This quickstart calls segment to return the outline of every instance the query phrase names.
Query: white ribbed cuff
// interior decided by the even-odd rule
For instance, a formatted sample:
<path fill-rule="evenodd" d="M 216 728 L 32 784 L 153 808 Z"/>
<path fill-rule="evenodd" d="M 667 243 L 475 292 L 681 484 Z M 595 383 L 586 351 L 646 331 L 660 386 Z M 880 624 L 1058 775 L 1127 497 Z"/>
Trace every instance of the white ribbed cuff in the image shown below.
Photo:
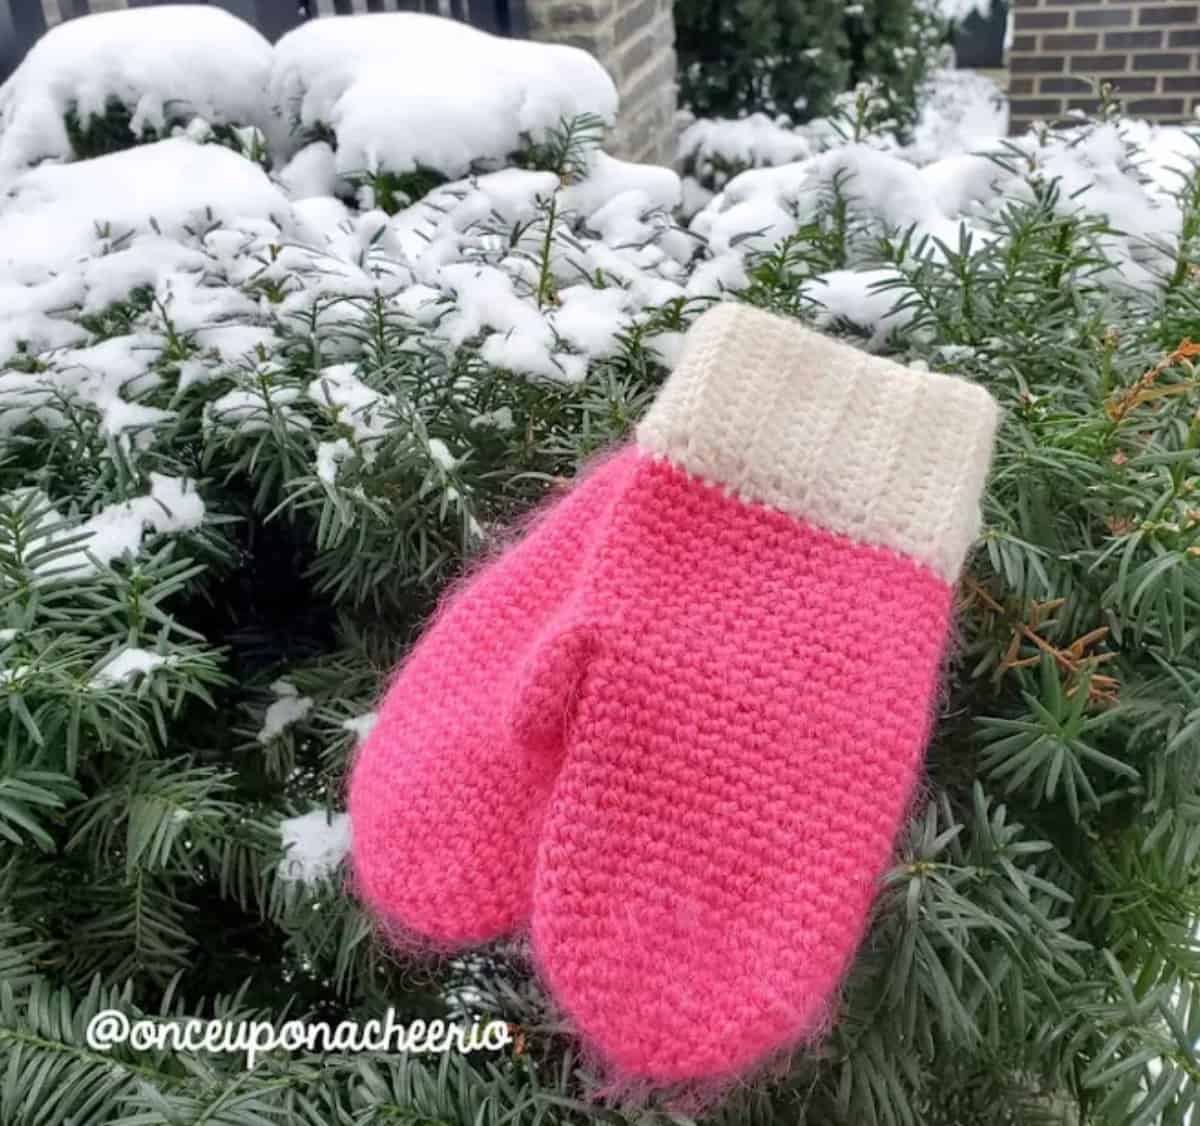
<path fill-rule="evenodd" d="M 643 449 L 744 498 L 786 511 L 825 529 L 906 554 L 953 583 L 980 528 L 979 500 L 988 470 L 999 411 L 984 388 L 956 377 L 915 371 L 804 328 L 799 323 L 735 303 L 722 303 L 702 315 L 688 331 L 681 359 L 638 428 L 636 441 Z"/>

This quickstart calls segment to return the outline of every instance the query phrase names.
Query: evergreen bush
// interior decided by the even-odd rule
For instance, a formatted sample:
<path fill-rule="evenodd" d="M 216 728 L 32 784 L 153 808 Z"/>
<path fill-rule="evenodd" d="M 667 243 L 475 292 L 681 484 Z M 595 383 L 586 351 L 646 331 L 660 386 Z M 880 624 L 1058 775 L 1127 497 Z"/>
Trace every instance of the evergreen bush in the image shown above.
<path fill-rule="evenodd" d="M 770 0 L 738 0 L 733 5 L 715 0 L 676 0 L 674 7 L 681 104 L 698 118 L 732 118 L 760 111 L 802 122 L 831 113 L 837 96 L 861 83 L 875 83 L 885 98 L 890 116 L 902 131 L 912 124 L 920 85 L 940 55 L 949 29 L 929 0 Z"/>
<path fill-rule="evenodd" d="M 740 231 L 679 230 L 662 209 L 630 202 L 631 236 L 585 195 L 598 167 L 584 125 L 565 124 L 529 171 L 440 186 L 413 213 L 339 212 L 318 246 L 260 219 L 240 225 L 202 218 L 175 239 L 187 261 L 98 310 L 59 289 L 48 320 L 79 332 L 74 354 L 35 338 L 44 321 L 0 353 L 0 1115 L 3 1126 L 458 1123 L 819 1124 L 1185 1123 L 1198 1098 L 1200 846 L 1200 345 L 1200 168 L 1179 176 L 1178 227 L 1167 240 L 1137 239 L 1044 171 L 1058 159 L 1112 148 L 1110 125 L 996 156 L 1011 186 L 986 217 L 987 237 L 946 241 L 872 211 L 842 165 L 783 236 L 744 212 Z M 283 853 L 297 818 L 340 807 L 344 772 L 382 685 L 451 579 L 599 447 L 626 436 L 662 381 L 682 329 L 720 295 L 801 317 L 907 362 L 963 374 L 988 386 L 1005 410 L 979 545 L 960 590 L 958 631 L 927 774 L 828 1036 L 700 1113 L 603 1097 L 537 988 L 519 942 L 425 966 L 383 947 L 335 869 Z M 509 1050 L 433 1057 L 339 1051 L 268 1054 L 250 1071 L 236 1055 L 86 1047 L 83 1032 L 94 1013 L 368 1021 L 393 1006 L 405 1020 L 471 1011 L 510 1020 L 521 1035 Z M 534 359 L 496 326 L 497 307 L 554 319 L 576 302 L 612 308 L 612 334 L 592 357 L 565 325 Z M 403 257 L 393 240 L 424 216 L 448 256 L 452 281 Z M 852 280 L 891 316 L 837 312 L 829 293 Z M 205 335 L 213 325 L 252 334 L 240 360 Z M 90 265 L 118 262 L 134 237 L 113 235 Z M 907 638 L 878 636 L 902 661 Z M 188 302 L 213 302 L 202 327 Z M 1146 276 L 1131 283 L 1130 244 Z M 490 278 L 490 306 L 471 285 Z M 1139 181 L 1126 153 L 1121 182 Z"/>

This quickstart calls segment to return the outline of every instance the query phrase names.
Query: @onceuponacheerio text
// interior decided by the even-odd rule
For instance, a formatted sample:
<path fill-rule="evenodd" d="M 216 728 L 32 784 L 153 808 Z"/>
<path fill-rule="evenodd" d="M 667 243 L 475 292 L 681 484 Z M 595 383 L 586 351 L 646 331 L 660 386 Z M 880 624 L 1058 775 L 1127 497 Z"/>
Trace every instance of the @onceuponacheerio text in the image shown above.
<path fill-rule="evenodd" d="M 122 1010 L 108 1009 L 96 1013 L 87 1024 L 86 1041 L 89 1048 L 102 1053 L 126 1044 L 135 1051 L 175 1051 L 244 1054 L 246 1069 L 254 1068 L 258 1056 L 275 1050 L 321 1052 L 403 1052 L 426 1053 L 498 1051 L 515 1040 L 510 1024 L 497 1019 L 483 1023 L 477 1018 L 468 1026 L 443 1020 L 399 1022 L 390 1006 L 383 1017 L 362 1022 L 347 1020 L 336 1023 L 291 1020 L 278 1025 L 265 1021 L 188 1018 L 131 1019 Z"/>

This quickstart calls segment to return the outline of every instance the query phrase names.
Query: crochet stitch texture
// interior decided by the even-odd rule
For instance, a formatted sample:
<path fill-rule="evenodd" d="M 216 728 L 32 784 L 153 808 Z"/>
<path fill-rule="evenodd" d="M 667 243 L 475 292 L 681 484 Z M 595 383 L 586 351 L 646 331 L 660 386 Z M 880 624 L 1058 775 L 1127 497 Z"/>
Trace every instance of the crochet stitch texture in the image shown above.
<path fill-rule="evenodd" d="M 584 1039 L 621 1077 L 662 1083 L 730 1078 L 820 1028 L 866 926 L 870 906 L 920 769 L 951 612 L 952 587 L 975 536 L 998 411 L 983 389 L 947 376 L 914 372 L 746 306 L 720 304 L 689 330 L 683 356 L 628 446 L 539 518 L 530 533 L 453 596 L 397 674 L 350 780 L 354 872 L 363 898 L 394 929 L 454 948 L 530 926 L 539 974 Z"/>
<path fill-rule="evenodd" d="M 705 314 L 689 333 L 684 356 L 637 433 L 640 451 L 557 637 L 544 637 L 530 657 L 514 714 L 563 715 L 566 753 L 542 829 L 531 920 L 535 958 L 554 996 L 589 1043 L 622 1076 L 661 1082 L 729 1078 L 818 1029 L 863 933 L 874 894 L 920 768 L 951 610 L 952 583 L 979 525 L 978 504 L 996 424 L 996 405 L 981 388 L 950 377 L 912 372 L 744 306 L 723 305 Z"/>
<path fill-rule="evenodd" d="M 376 724 L 354 762 L 347 799 L 353 832 L 351 860 L 355 890 L 397 940 L 452 949 L 494 939 L 528 923 L 539 824 L 558 764 L 519 752 L 506 719 L 521 655 L 538 644 L 573 589 L 581 563 L 602 525 L 601 516 L 631 464 L 631 449 L 606 458 L 581 477 L 567 495 L 541 509 L 523 536 L 443 600 L 435 619 L 390 682 Z"/>

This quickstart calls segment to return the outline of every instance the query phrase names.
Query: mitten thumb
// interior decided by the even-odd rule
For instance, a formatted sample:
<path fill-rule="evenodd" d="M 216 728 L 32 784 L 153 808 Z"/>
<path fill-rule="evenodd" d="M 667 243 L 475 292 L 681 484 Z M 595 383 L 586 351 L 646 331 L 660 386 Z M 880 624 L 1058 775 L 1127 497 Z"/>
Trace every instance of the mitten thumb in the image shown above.
<path fill-rule="evenodd" d="M 544 633 L 518 672 L 508 712 L 508 726 L 517 746 L 531 755 L 557 757 L 562 755 L 572 720 L 574 716 L 584 675 L 598 644 L 597 631 L 590 625 L 579 623 L 565 627 L 553 626 Z"/>

